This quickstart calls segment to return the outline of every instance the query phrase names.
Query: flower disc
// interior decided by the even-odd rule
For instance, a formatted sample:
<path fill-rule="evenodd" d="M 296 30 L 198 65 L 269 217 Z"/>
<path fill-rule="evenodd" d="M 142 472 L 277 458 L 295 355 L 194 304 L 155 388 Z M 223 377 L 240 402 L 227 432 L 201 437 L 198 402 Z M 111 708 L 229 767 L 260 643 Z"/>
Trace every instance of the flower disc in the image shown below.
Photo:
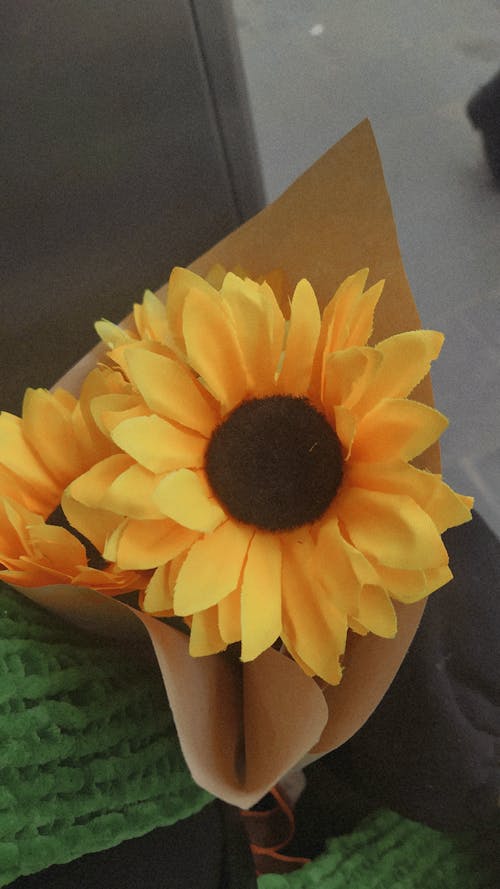
<path fill-rule="evenodd" d="M 334 430 L 323 415 L 307 399 L 286 395 L 276 395 L 243 401 L 213 433 L 206 454 L 206 472 L 213 491 L 224 507 L 239 521 L 270 531 L 285 531 L 313 522 L 323 515 L 338 490 L 342 477 L 342 456 L 340 443 Z"/>

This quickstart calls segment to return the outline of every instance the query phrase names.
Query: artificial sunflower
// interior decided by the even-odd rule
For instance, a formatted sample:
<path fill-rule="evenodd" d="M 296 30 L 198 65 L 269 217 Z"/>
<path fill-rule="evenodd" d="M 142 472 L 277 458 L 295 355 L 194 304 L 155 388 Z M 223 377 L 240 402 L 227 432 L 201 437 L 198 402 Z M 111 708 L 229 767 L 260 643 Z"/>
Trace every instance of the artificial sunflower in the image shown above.
<path fill-rule="evenodd" d="M 279 641 L 306 672 L 336 685 L 340 680 L 348 630 L 391 638 L 397 630 L 393 599 L 411 604 L 450 580 L 447 553 L 440 536 L 446 528 L 469 520 L 471 500 L 455 493 L 437 476 L 410 463 L 438 439 L 448 422 L 437 410 L 407 398 L 439 353 L 444 337 L 433 330 L 400 333 L 372 346 L 367 346 L 383 281 L 365 290 L 367 269 L 344 280 L 322 314 L 309 282 L 301 280 L 292 295 L 288 321 L 270 287 L 227 273 L 219 290 L 187 270 L 175 269 L 171 276 L 167 306 L 145 299 L 157 326 L 145 325 L 134 335 L 104 323 L 99 330 L 112 347 L 108 359 L 123 375 L 128 391 L 95 396 L 90 406 L 96 425 L 116 450 L 69 484 L 67 498 L 89 512 L 120 517 L 102 547 L 104 556 L 124 571 L 154 571 L 140 602 L 147 613 L 182 616 L 190 626 L 190 652 L 206 656 L 241 641 L 241 660 L 249 661 Z"/>
<path fill-rule="evenodd" d="M 79 517 L 87 517 L 81 504 L 68 504 L 73 532 L 68 526 L 68 519 L 62 506 L 65 488 L 73 479 L 116 450 L 111 441 L 99 432 L 88 409 L 89 401 L 103 392 L 116 391 L 116 386 L 124 385 L 120 374 L 94 372 L 87 378 L 79 400 L 61 388 L 52 393 L 42 389 L 27 389 L 23 403 L 22 419 L 5 412 L 0 415 L 0 577 L 5 581 L 25 587 L 67 583 L 102 590 L 121 592 L 125 589 L 135 589 L 141 584 L 137 572 L 125 572 L 110 564 L 104 564 L 99 552 L 106 538 L 118 523 L 117 516 L 93 513 L 90 534 L 84 539 L 76 530 Z"/>

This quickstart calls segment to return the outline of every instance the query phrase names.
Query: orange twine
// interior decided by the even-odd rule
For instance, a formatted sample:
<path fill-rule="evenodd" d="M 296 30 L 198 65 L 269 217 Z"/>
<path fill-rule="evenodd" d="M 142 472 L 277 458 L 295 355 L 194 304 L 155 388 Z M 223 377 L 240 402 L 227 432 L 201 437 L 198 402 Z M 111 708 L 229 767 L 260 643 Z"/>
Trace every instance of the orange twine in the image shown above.
<path fill-rule="evenodd" d="M 277 787 L 273 787 L 270 792 L 278 804 L 271 809 L 267 810 L 245 810 L 241 812 L 248 837 L 250 841 L 250 847 L 258 876 L 267 873 L 287 873 L 299 868 L 311 860 L 306 858 L 286 855 L 280 851 L 291 841 L 295 832 L 295 821 L 293 809 Z"/>

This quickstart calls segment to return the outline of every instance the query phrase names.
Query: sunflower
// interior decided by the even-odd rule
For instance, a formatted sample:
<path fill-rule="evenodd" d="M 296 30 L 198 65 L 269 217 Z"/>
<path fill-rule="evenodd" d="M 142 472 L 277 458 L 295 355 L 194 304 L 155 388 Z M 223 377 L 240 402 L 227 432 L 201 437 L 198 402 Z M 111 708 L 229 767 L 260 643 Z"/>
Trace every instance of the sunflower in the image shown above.
<path fill-rule="evenodd" d="M 52 393 L 42 389 L 28 389 L 24 398 L 21 419 L 4 411 L 0 416 L 0 577 L 5 581 L 25 587 L 67 583 L 114 592 L 137 588 L 140 580 L 136 572 L 125 572 L 112 565 L 105 565 L 98 551 L 118 522 L 117 516 L 93 513 L 90 534 L 85 539 L 78 529 L 79 518 L 88 518 L 81 504 L 72 504 L 64 493 L 69 483 L 88 469 L 95 462 L 103 459 L 117 448 L 98 430 L 92 419 L 88 405 L 97 395 L 124 387 L 122 375 L 109 371 L 95 371 L 87 378 L 79 400 L 61 388 Z M 62 504 L 65 499 L 67 503 L 67 515 Z M 74 527 L 70 531 L 69 522 L 69 516 Z"/>
<path fill-rule="evenodd" d="M 112 347 L 108 359 L 130 387 L 126 399 L 119 393 L 95 397 L 90 406 L 97 426 L 116 450 L 70 483 L 66 493 L 73 503 L 120 518 L 106 539 L 103 555 L 123 570 L 154 571 L 140 601 L 145 612 L 183 617 L 190 627 L 190 654 L 210 655 L 241 642 L 241 660 L 250 661 L 272 645 L 282 645 L 305 671 L 335 685 L 340 681 L 348 630 L 392 638 L 398 629 L 393 600 L 409 604 L 423 598 L 452 578 L 441 532 L 470 518 L 471 500 L 455 493 L 436 475 L 411 463 L 439 438 L 448 422 L 437 410 L 407 398 L 439 354 L 444 336 L 429 330 L 403 332 L 368 347 L 383 281 L 365 290 L 368 272 L 364 269 L 344 281 L 321 314 L 313 287 L 304 279 L 294 289 L 287 320 L 269 284 L 226 274 L 219 289 L 187 270 L 175 269 L 170 278 L 168 304 L 161 309 L 147 297 L 148 311 L 155 307 L 155 325 L 144 325 L 134 336 L 104 323 L 99 331 Z"/>

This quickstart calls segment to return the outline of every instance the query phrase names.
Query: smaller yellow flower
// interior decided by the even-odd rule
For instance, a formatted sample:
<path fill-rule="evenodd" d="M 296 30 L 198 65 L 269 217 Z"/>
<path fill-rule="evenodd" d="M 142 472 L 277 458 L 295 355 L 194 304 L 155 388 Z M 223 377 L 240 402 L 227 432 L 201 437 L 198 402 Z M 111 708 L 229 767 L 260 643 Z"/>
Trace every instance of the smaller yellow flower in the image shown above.
<path fill-rule="evenodd" d="M 84 505 L 74 503 L 64 493 L 67 485 L 97 462 L 116 452 L 116 448 L 94 423 L 89 405 L 95 399 L 123 387 L 123 376 L 108 370 L 91 372 L 85 381 L 80 400 L 60 388 L 54 394 L 42 389 L 28 389 L 24 398 L 22 419 L 7 413 L 0 414 L 0 576 L 7 582 L 27 587 L 66 583 L 116 593 L 144 586 L 145 580 L 136 572 L 127 572 L 105 563 L 100 555 L 107 538 L 120 522 L 114 514 L 94 511 L 90 520 Z"/>

